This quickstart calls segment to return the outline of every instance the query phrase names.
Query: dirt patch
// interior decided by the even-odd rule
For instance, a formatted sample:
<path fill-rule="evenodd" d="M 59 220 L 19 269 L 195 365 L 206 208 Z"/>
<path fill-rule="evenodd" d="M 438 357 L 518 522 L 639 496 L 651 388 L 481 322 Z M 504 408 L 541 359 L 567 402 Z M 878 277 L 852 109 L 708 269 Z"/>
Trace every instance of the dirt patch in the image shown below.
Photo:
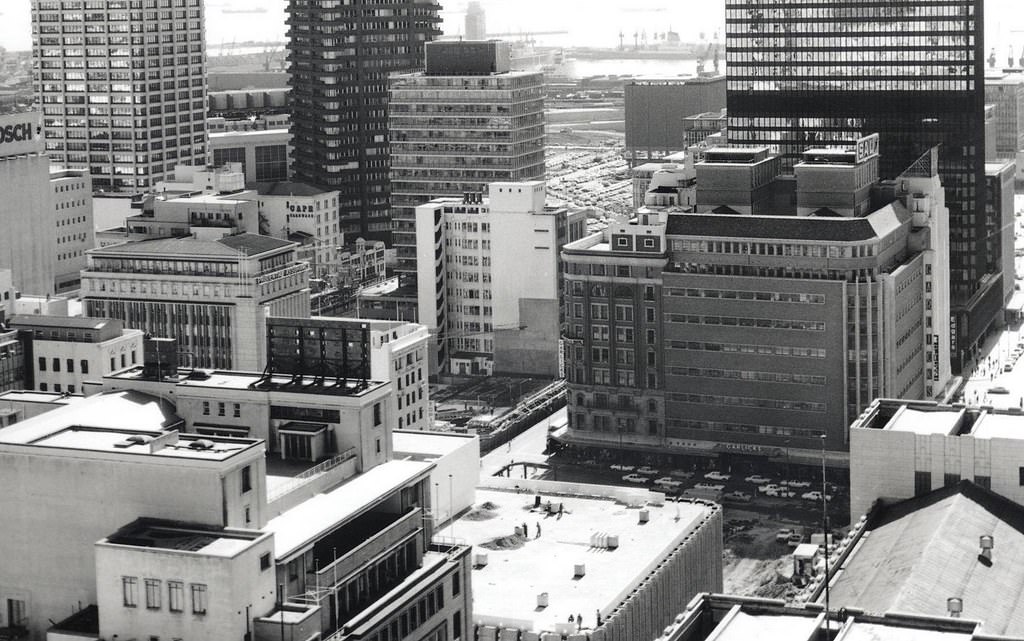
<path fill-rule="evenodd" d="M 790 582 L 791 564 L 791 548 L 774 540 L 777 530 L 787 525 L 753 512 L 730 511 L 725 526 L 725 542 L 723 552 L 723 588 L 726 593 L 747 596 L 752 596 L 790 600 L 797 592 L 797 588 Z"/>
<path fill-rule="evenodd" d="M 524 537 L 517 535 L 498 537 L 482 543 L 477 546 L 490 550 L 513 550 L 522 548 L 525 544 Z"/>

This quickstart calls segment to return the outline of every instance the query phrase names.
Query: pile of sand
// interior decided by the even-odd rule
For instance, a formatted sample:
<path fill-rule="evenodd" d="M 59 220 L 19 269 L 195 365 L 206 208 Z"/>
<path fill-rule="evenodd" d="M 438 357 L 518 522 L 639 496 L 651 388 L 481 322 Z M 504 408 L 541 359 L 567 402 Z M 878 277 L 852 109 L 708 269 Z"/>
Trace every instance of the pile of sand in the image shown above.
<path fill-rule="evenodd" d="M 491 550 L 513 550 L 518 549 L 524 546 L 525 540 L 522 536 L 514 535 L 498 537 L 479 544 L 478 547 Z"/>

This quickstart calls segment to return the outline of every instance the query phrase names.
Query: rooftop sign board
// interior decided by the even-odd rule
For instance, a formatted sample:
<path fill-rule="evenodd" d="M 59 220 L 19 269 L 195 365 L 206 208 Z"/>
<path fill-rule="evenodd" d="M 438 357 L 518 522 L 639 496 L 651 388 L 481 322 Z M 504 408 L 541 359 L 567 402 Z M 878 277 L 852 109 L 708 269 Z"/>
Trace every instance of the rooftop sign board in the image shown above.
<path fill-rule="evenodd" d="M 0 116 L 0 157 L 42 152 L 44 147 L 39 112 L 26 112 L 10 115 Z"/>
<path fill-rule="evenodd" d="M 879 134 L 875 133 L 859 139 L 856 143 L 856 148 L 855 163 L 859 163 L 879 153 Z"/>

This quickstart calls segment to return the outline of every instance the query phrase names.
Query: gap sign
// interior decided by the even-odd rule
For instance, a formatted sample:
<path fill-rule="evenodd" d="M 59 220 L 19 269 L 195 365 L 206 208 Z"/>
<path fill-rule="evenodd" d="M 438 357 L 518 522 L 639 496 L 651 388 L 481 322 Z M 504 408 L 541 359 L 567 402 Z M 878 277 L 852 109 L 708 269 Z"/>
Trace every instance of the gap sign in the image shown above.
<path fill-rule="evenodd" d="M 40 122 L 40 116 L 38 112 L 27 112 L 0 117 L 0 157 L 39 152 L 43 151 L 43 137 Z"/>

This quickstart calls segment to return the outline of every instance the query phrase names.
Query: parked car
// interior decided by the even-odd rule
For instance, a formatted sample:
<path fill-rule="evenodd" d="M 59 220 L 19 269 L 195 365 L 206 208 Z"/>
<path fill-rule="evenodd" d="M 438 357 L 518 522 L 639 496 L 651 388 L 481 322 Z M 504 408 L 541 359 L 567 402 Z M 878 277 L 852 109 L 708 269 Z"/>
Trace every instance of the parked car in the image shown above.
<path fill-rule="evenodd" d="M 757 475 L 753 475 L 745 478 L 745 481 L 757 485 L 762 485 L 770 483 L 771 479 L 763 476 Z"/>
<path fill-rule="evenodd" d="M 816 490 L 814 491 L 807 492 L 801 495 L 802 499 L 814 501 L 822 501 L 822 493 Z M 825 495 L 825 500 L 829 501 L 833 500 L 831 495 Z"/>
<path fill-rule="evenodd" d="M 792 498 L 796 496 L 796 493 L 785 488 L 779 488 L 777 489 L 771 489 L 765 492 L 766 496 L 778 498 Z"/>
<path fill-rule="evenodd" d="M 1003 371 L 1006 372 L 1011 372 L 1013 369 L 1013 365 L 1012 363 L 1008 363 L 1004 366 Z"/>
<path fill-rule="evenodd" d="M 648 475 L 655 476 L 659 474 L 659 470 L 652 468 L 648 466 L 644 466 L 637 469 L 636 472 L 639 474 L 643 474 Z"/>
<path fill-rule="evenodd" d="M 720 491 L 724 490 L 725 484 L 707 483 L 702 482 L 695 485 L 695 489 L 704 490 L 716 491 Z"/>
<path fill-rule="evenodd" d="M 987 392 L 990 394 L 1009 394 L 1009 390 L 1005 387 L 1001 386 L 996 386 L 988 388 Z"/>
<path fill-rule="evenodd" d="M 777 531 L 776 537 L 776 541 L 780 543 L 784 543 L 788 542 L 790 536 L 794 534 L 793 530 L 789 528 L 782 528 Z"/>
<path fill-rule="evenodd" d="M 731 475 L 720 472 L 720 471 L 715 470 L 705 474 L 704 477 L 705 479 L 719 481 L 727 481 L 731 479 Z"/>
<path fill-rule="evenodd" d="M 781 489 L 781 486 L 774 484 L 768 484 L 762 485 L 757 487 L 758 492 L 763 493 L 767 493 L 770 491 L 777 491 Z"/>
<path fill-rule="evenodd" d="M 749 493 L 741 491 L 734 491 L 728 493 L 723 496 L 723 501 L 728 501 L 745 503 L 752 501 L 752 495 Z"/>
<path fill-rule="evenodd" d="M 797 547 L 802 543 L 804 539 L 803 535 L 796 533 L 792 533 L 794 534 L 790 534 L 787 540 L 787 544 L 791 547 Z"/>
<path fill-rule="evenodd" d="M 622 464 L 611 464 L 610 469 L 618 471 L 631 472 L 635 470 L 635 466 L 628 465 Z"/>
<path fill-rule="evenodd" d="M 788 487 L 792 489 L 799 489 L 808 488 L 812 485 L 810 481 L 802 480 L 784 480 L 779 482 L 780 485 Z"/>
<path fill-rule="evenodd" d="M 634 473 L 623 475 L 622 480 L 632 483 L 646 483 L 650 481 L 649 477 Z"/>
<path fill-rule="evenodd" d="M 673 479 L 672 477 L 666 476 L 654 480 L 653 484 L 668 490 L 677 490 L 682 485 L 681 481 Z"/>
<path fill-rule="evenodd" d="M 695 474 L 691 471 L 679 470 L 671 470 L 669 473 L 672 477 L 684 479 L 688 479 L 692 478 Z"/>

